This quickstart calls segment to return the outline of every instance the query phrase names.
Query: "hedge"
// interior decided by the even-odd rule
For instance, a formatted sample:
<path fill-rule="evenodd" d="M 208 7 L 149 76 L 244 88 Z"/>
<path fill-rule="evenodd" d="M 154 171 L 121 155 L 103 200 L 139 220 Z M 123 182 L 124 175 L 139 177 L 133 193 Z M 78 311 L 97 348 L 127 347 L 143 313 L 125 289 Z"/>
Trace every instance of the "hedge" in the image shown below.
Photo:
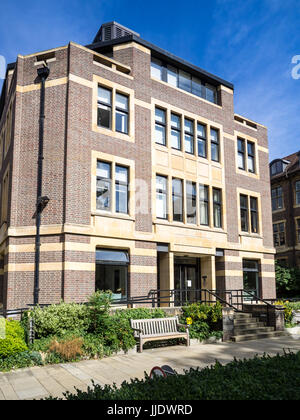
<path fill-rule="evenodd" d="M 183 375 L 170 376 L 166 378 L 157 377 L 153 379 L 147 377 L 142 380 L 135 379 L 130 382 L 123 382 L 120 388 L 108 385 L 104 386 L 96 385 L 85 392 L 76 389 L 76 394 L 67 393 L 63 394 L 67 400 L 300 400 L 300 352 L 296 353 L 288 353 L 271 357 L 266 355 L 247 360 L 240 361 L 236 360 L 226 365 L 221 365 L 218 361 L 213 366 L 202 369 L 191 369 Z M 46 400 L 54 400 L 59 399 L 50 397 Z"/>

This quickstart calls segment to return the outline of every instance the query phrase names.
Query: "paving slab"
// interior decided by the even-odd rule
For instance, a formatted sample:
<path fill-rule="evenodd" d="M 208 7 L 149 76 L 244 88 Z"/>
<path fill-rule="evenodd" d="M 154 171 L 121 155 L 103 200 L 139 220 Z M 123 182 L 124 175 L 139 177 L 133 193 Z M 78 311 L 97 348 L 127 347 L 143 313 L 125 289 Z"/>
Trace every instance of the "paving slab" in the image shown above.
<path fill-rule="evenodd" d="M 291 351 L 295 352 L 300 351 L 300 340 L 289 336 L 265 339 L 236 343 L 200 344 L 189 347 L 183 346 L 171 346 L 145 350 L 140 354 L 118 355 L 100 360 L 88 360 L 75 363 L 67 363 L 56 365 L 23 369 L 7 373 L 0 373 L 0 400 L 19 400 L 44 398 L 50 395 L 57 397 L 62 397 L 63 393 L 67 391 L 74 392 L 74 387 L 85 391 L 93 382 L 102 385 L 116 383 L 117 387 L 124 381 L 136 378 L 143 379 L 145 371 L 149 374 L 152 367 L 167 364 L 180 373 L 192 367 L 198 367 L 202 368 L 214 364 L 216 360 L 223 364 L 230 362 L 235 358 L 240 359 L 249 358 L 266 353 L 270 355 Z"/>

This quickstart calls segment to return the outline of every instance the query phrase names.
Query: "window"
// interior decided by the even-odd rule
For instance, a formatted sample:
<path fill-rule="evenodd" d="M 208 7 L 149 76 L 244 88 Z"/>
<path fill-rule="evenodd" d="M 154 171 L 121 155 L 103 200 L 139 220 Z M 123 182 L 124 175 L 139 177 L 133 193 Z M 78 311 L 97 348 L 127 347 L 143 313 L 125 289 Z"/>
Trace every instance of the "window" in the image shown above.
<path fill-rule="evenodd" d="M 157 144 L 166 145 L 166 111 L 163 110 L 159 108 L 155 108 L 155 141 Z"/>
<path fill-rule="evenodd" d="M 275 247 L 284 246 L 285 244 L 285 224 L 284 222 L 280 222 L 280 223 L 273 224 L 273 231 L 274 245 Z"/>
<path fill-rule="evenodd" d="M 178 86 L 178 72 L 176 68 L 170 65 L 167 65 L 167 83 L 168 83 L 173 86 L 176 87 Z"/>
<path fill-rule="evenodd" d="M 175 221 L 182 222 L 183 220 L 183 189 L 182 180 L 178 179 L 173 179 L 172 182 L 172 192 L 173 212 L 173 220 Z"/>
<path fill-rule="evenodd" d="M 296 205 L 300 205 L 300 180 L 296 182 L 295 185 L 295 199 Z"/>
<path fill-rule="evenodd" d="M 129 257 L 127 251 L 119 251 L 111 249 L 112 250 L 96 250 L 96 271 L 95 290 L 112 290 L 112 299 L 116 300 L 127 299 L 128 281 L 128 275 Z"/>
<path fill-rule="evenodd" d="M 192 79 L 192 93 L 200 97 L 203 97 L 203 86 L 201 80 L 193 76 Z"/>
<path fill-rule="evenodd" d="M 98 161 L 97 164 L 97 209 L 111 211 L 111 198 L 112 194 L 111 187 L 111 180 L 112 182 L 111 175 L 112 177 L 111 170 L 111 164 L 109 163 Z"/>
<path fill-rule="evenodd" d="M 247 141 L 247 152 L 248 156 L 247 163 L 248 171 L 252 173 L 255 173 L 255 148 L 254 143 Z"/>
<path fill-rule="evenodd" d="M 172 113 L 171 116 L 171 147 L 178 150 L 181 150 L 181 120 L 180 116 L 177 115 Z"/>
<path fill-rule="evenodd" d="M 156 217 L 162 219 L 167 219 L 167 177 L 166 177 L 158 175 L 156 177 Z"/>
<path fill-rule="evenodd" d="M 217 93 L 217 89 L 216 87 L 203 82 L 202 80 L 197 77 L 193 76 L 189 73 L 185 71 L 179 69 L 172 65 L 166 63 L 156 58 L 152 57 L 151 60 L 151 77 L 165 82 L 169 84 L 174 87 L 177 87 L 185 91 L 192 93 L 197 96 L 207 100 L 213 103 L 218 103 Z"/>
<path fill-rule="evenodd" d="M 116 165 L 115 170 L 115 187 L 116 207 L 116 211 L 117 213 L 121 213 L 128 214 L 128 168 L 122 166 Z"/>
<path fill-rule="evenodd" d="M 129 131 L 129 97 L 121 93 L 117 92 L 113 96 L 113 91 L 102 86 L 98 86 L 98 113 L 97 122 L 98 126 L 103 128 L 112 130 L 121 133 L 128 135 Z"/>
<path fill-rule="evenodd" d="M 213 189 L 213 213 L 214 223 L 214 227 L 218 228 L 222 228 L 222 194 L 220 189 L 214 188 Z"/>
<path fill-rule="evenodd" d="M 296 235 L 297 241 L 300 245 L 300 219 L 296 219 Z"/>
<path fill-rule="evenodd" d="M 283 194 L 282 187 L 278 186 L 279 187 L 272 188 L 271 194 L 272 202 L 272 211 L 277 211 L 275 210 L 283 209 Z"/>
<path fill-rule="evenodd" d="M 238 139 L 238 168 L 244 170 L 245 170 L 245 140 L 241 139 Z"/>
<path fill-rule="evenodd" d="M 271 175 L 272 176 L 276 175 L 285 171 L 287 167 L 290 162 L 289 161 L 279 160 L 278 160 L 273 163 L 272 164 L 270 169 Z"/>
<path fill-rule="evenodd" d="M 185 152 L 192 154 L 194 153 L 194 126 L 193 121 L 186 119 L 184 121 L 184 125 L 185 145 Z"/>
<path fill-rule="evenodd" d="M 191 92 L 191 75 L 188 73 L 181 70 L 179 70 L 179 82 L 178 86 L 179 88 L 184 90 L 188 92 Z"/>
<path fill-rule="evenodd" d="M 238 157 L 238 167 L 239 169 L 247 171 L 251 173 L 255 173 L 256 169 L 255 168 L 255 145 L 253 142 L 247 141 L 241 138 L 237 138 L 238 145 L 237 149 Z"/>
<path fill-rule="evenodd" d="M 250 205 L 251 223 L 251 232 L 253 233 L 257 233 L 259 232 L 258 221 L 258 207 L 257 198 L 253 197 L 250 197 Z"/>
<path fill-rule="evenodd" d="M 158 78 L 156 79 L 162 80 L 163 78 L 163 70 L 162 63 L 160 60 L 153 58 L 151 60 L 151 77 Z"/>
<path fill-rule="evenodd" d="M 245 195 L 240 194 L 240 204 L 241 230 L 244 232 L 248 232 L 249 230 L 248 210 L 248 197 Z"/>
<path fill-rule="evenodd" d="M 219 134 L 218 130 L 214 129 L 211 128 L 211 158 L 214 162 L 215 161 L 219 162 L 220 158 L 219 147 Z"/>
<path fill-rule="evenodd" d="M 197 136 L 198 152 L 198 156 L 205 158 L 207 157 L 207 148 L 206 131 L 206 127 L 203 125 L 199 123 L 197 125 Z"/>
<path fill-rule="evenodd" d="M 216 88 L 210 85 L 206 84 L 205 89 L 205 99 L 213 103 L 216 103 Z"/>
<path fill-rule="evenodd" d="M 103 127 L 109 129 L 111 129 L 112 121 L 112 91 L 103 87 L 99 86 L 98 91 L 98 126 Z"/>
<path fill-rule="evenodd" d="M 121 133 L 128 134 L 129 119 L 128 116 L 128 105 L 129 101 L 128 96 L 123 95 L 119 93 L 116 93 L 116 131 Z"/>
<path fill-rule="evenodd" d="M 240 193 L 240 214 L 241 230 L 242 232 L 259 233 L 259 228 L 258 207 L 258 199 L 255 197 L 251 197 Z"/>
<path fill-rule="evenodd" d="M 200 219 L 200 224 L 203 225 L 208 226 L 209 224 L 209 190 L 208 186 L 200 184 L 199 187 L 199 199 Z"/>
<path fill-rule="evenodd" d="M 259 296 L 259 272 L 258 263 L 257 261 L 249 260 L 243 260 L 243 288 L 244 290 L 252 293 L 256 296 Z M 244 299 L 247 300 L 247 294 L 245 293 Z M 249 296 L 248 294 L 248 298 L 249 300 Z"/>
<path fill-rule="evenodd" d="M 188 181 L 186 183 L 186 190 L 187 210 L 187 222 L 192 224 L 196 224 L 197 220 L 196 219 L 197 196 L 196 189 L 196 183 Z"/>

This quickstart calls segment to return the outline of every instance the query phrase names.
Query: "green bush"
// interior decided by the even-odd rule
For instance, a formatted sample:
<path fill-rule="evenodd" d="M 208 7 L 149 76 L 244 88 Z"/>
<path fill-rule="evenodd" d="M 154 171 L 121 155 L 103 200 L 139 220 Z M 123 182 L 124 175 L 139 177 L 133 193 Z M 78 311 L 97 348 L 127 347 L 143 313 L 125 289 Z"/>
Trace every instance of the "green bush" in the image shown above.
<path fill-rule="evenodd" d="M 34 329 L 36 338 L 43 338 L 55 335 L 62 336 L 68 332 L 80 332 L 82 333 L 88 330 L 90 325 L 90 321 L 89 310 L 87 306 L 74 303 L 65 303 L 61 303 L 56 305 L 52 305 L 44 308 L 37 307 L 30 311 L 30 314 L 34 322 Z"/>
<path fill-rule="evenodd" d="M 13 369 L 17 369 L 35 366 L 42 366 L 43 364 L 42 358 L 40 354 L 40 353 L 33 351 L 26 351 L 19 353 L 9 356 L 5 358 L 4 359 L 0 358 L 0 371 L 3 372 L 9 371 Z"/>
<path fill-rule="evenodd" d="M 132 319 L 136 320 L 137 319 L 146 319 L 159 318 L 163 318 L 167 316 L 166 312 L 162 309 L 158 308 L 151 309 L 145 308 L 135 308 L 133 309 L 117 310 L 115 313 L 116 317 L 129 320 Z"/>
<path fill-rule="evenodd" d="M 280 265 L 276 260 L 275 262 L 275 268 L 277 296 L 282 297 L 292 297 L 300 295 L 300 269 L 295 267 L 284 267 Z"/>
<path fill-rule="evenodd" d="M 123 319 L 116 316 L 98 316 L 95 334 L 103 338 L 103 343 L 105 348 L 105 352 L 110 354 L 118 351 L 122 350 L 126 351 L 135 346 L 136 342 L 131 328 L 127 319 Z"/>
<path fill-rule="evenodd" d="M 5 358 L 27 350 L 27 346 L 24 340 L 24 331 L 19 322 L 11 320 L 5 320 L 5 334 L 6 334 L 4 339 L 0 339 L 0 358 Z"/>
<path fill-rule="evenodd" d="M 183 312 L 181 319 L 181 323 L 186 323 L 187 318 L 192 318 L 192 323 L 190 327 L 190 338 L 196 338 L 200 340 L 204 340 L 215 334 L 213 333 L 222 330 L 222 305 L 218 301 L 214 304 L 210 305 L 195 303 L 182 308 Z"/>
<path fill-rule="evenodd" d="M 68 393 L 64 394 L 67 400 L 181 400 L 283 400 L 300 400 L 300 351 L 296 354 L 290 353 L 273 357 L 265 356 L 241 361 L 236 360 L 224 366 L 217 362 L 210 367 L 202 369 L 192 369 L 183 375 L 176 375 L 165 378 L 159 377 L 152 379 L 148 377 L 142 380 L 135 379 L 129 383 L 124 381 L 120 387 L 108 385 L 104 386 L 96 385 L 85 392 L 76 389 L 76 394 Z M 50 397 L 46 400 L 58 399 Z"/>

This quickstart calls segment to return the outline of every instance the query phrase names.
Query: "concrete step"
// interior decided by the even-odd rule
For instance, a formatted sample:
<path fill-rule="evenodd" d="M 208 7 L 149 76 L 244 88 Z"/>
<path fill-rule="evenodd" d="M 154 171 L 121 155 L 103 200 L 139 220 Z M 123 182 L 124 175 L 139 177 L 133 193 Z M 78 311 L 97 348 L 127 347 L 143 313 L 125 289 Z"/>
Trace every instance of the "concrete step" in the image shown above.
<path fill-rule="evenodd" d="M 237 328 L 247 327 L 258 326 L 258 327 L 263 326 L 266 324 L 262 322 L 254 319 L 250 319 L 252 320 L 246 321 L 247 320 L 241 321 L 234 320 L 234 326 Z"/>
<path fill-rule="evenodd" d="M 234 318 L 237 319 L 251 318 L 254 316 L 250 313 L 243 313 L 235 312 L 234 314 Z"/>
<path fill-rule="evenodd" d="M 234 342 L 238 342 L 245 341 L 261 339 L 266 338 L 271 338 L 275 337 L 282 336 L 286 335 L 286 333 L 281 331 L 272 331 L 270 332 L 265 332 L 252 334 L 238 335 L 232 337 L 232 339 Z"/>
<path fill-rule="evenodd" d="M 272 332 L 274 331 L 274 327 L 270 327 L 260 326 L 259 327 L 255 327 L 249 328 L 248 327 L 244 328 L 235 328 L 234 332 L 236 336 L 243 335 L 253 334 L 257 333 L 268 332 Z"/>

